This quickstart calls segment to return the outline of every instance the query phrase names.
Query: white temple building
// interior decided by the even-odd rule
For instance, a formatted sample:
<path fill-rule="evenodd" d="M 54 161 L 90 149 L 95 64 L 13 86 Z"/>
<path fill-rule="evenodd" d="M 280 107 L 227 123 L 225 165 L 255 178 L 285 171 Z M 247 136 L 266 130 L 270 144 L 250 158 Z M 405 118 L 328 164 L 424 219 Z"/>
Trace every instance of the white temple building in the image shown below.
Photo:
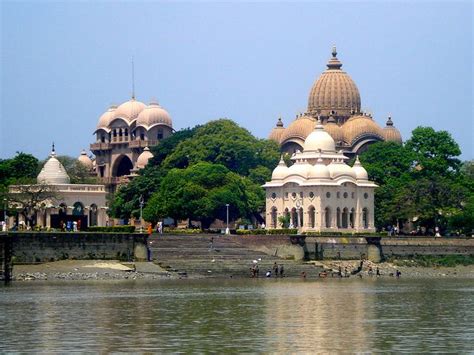
<path fill-rule="evenodd" d="M 344 162 L 348 159 L 341 151 L 337 152 L 335 141 L 318 119 L 315 129 L 307 136 L 304 142 L 303 152 L 298 151 L 290 158 L 295 163 L 289 168 L 282 159 L 272 174 L 272 179 L 263 186 L 266 190 L 266 226 L 271 229 L 282 228 L 279 217 L 290 215 L 290 227 L 298 228 L 299 232 L 313 231 L 362 232 L 374 232 L 374 189 L 378 186 L 368 179 L 368 175 L 357 157 L 352 168 Z"/>
<path fill-rule="evenodd" d="M 68 224 L 75 222 L 79 229 L 84 229 L 89 226 L 106 226 L 107 223 L 106 190 L 104 185 L 90 184 L 70 184 L 70 178 L 61 162 L 57 159 L 53 144 L 53 148 L 49 158 L 44 165 L 37 178 L 37 185 L 12 185 L 9 192 L 14 199 L 17 194 L 16 202 L 11 201 L 11 207 L 22 208 L 20 195 L 31 195 L 37 192 L 41 189 L 50 191 L 42 196 L 50 195 L 49 198 L 42 200 L 39 193 L 37 203 L 34 207 L 34 215 L 31 217 L 33 225 L 29 227 L 55 228 L 62 229 Z M 79 161 L 88 167 L 92 167 L 92 162 L 83 151 L 80 157 Z M 24 215 L 18 214 L 18 223 L 23 224 L 27 222 Z M 14 220 L 9 221 L 10 226 L 14 226 Z"/>

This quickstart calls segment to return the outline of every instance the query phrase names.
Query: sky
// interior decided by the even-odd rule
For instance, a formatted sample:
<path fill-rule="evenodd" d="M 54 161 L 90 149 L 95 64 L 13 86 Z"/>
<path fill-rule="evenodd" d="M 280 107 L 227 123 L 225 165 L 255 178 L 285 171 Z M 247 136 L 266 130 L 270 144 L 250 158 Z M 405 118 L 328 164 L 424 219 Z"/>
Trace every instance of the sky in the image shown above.
<path fill-rule="evenodd" d="M 325 69 L 333 45 L 337 45 L 338 59 L 359 88 L 363 109 L 371 112 L 378 123 L 383 127 L 389 114 L 405 140 L 418 125 L 449 131 L 461 147 L 463 160 L 474 159 L 473 80 L 473 6 L 470 1 L 418 2 L 166 2 L 91 2 L 1 1 L 1 59 L 0 158 L 10 158 L 18 151 L 30 153 L 40 159 L 47 158 L 54 140 L 58 154 L 76 156 L 96 140 L 93 134 L 99 118 L 111 104 L 119 104 L 130 99 L 132 91 L 132 57 L 135 69 L 135 92 L 138 100 L 148 103 L 154 99 L 170 113 L 176 130 L 224 117 L 230 118 L 259 137 L 266 138 L 280 115 L 287 127 L 298 112 L 305 112 L 311 85 Z"/>

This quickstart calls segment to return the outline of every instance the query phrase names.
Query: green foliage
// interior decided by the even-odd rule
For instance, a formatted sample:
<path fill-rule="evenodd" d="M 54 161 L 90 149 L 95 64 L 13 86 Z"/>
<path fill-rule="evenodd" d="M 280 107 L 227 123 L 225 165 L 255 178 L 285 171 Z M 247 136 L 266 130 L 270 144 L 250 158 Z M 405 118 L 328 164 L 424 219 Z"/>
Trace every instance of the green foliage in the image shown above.
<path fill-rule="evenodd" d="M 418 266 L 425 267 L 454 267 L 460 265 L 466 266 L 474 264 L 474 255 L 447 255 L 443 256 L 427 255 L 419 255 L 413 257 L 409 259 L 395 259 L 389 260 L 394 264 L 399 266 L 418 267 Z"/>
<path fill-rule="evenodd" d="M 100 227 L 96 226 L 88 227 L 87 231 L 90 232 L 95 232 L 116 233 L 134 233 L 135 231 L 135 226 L 123 225 L 125 226 L 116 226 Z"/>
<path fill-rule="evenodd" d="M 144 211 L 144 219 L 153 222 L 165 217 L 171 217 L 177 220 L 189 219 L 200 221 L 203 228 L 208 228 L 211 222 L 216 218 L 226 220 L 226 204 L 229 204 L 229 215 L 231 219 L 251 214 L 256 205 L 256 198 L 253 194 L 251 182 L 219 164 L 214 164 L 202 162 L 184 169 L 171 169 L 163 180 L 159 190 L 153 194 Z"/>
<path fill-rule="evenodd" d="M 0 185 L 5 187 L 9 185 L 18 183 L 19 180 L 31 182 L 35 181 L 40 169 L 39 163 L 38 159 L 33 156 L 32 155 L 20 152 L 18 152 L 13 158 L 9 159 L 0 160 Z"/>
<path fill-rule="evenodd" d="M 70 182 L 73 184 L 97 184 L 97 177 L 91 174 L 90 170 L 88 168 L 78 161 L 78 159 L 73 157 L 67 156 L 57 156 L 57 159 L 61 162 L 70 178 Z M 40 165 L 44 165 L 45 161 Z"/>
<path fill-rule="evenodd" d="M 369 175 L 379 186 L 375 192 L 375 224 L 379 228 L 416 217 L 417 224 L 433 229 L 437 226 L 445 229 L 449 224 L 456 225 L 467 223 L 464 227 L 469 228 L 469 214 L 462 212 L 474 191 L 474 185 L 472 181 L 464 171 L 470 171 L 468 166 L 463 170 L 459 161 L 456 157 L 461 153 L 458 145 L 446 131 L 436 131 L 429 127 L 419 127 L 414 130 L 411 138 L 406 142 L 405 146 L 390 142 L 384 142 L 373 144 L 362 154 L 360 158 Z M 457 217 L 457 221 L 448 222 Z"/>
<path fill-rule="evenodd" d="M 278 217 L 278 221 L 281 227 L 284 228 L 288 228 L 288 227 L 290 223 L 290 215 L 288 214 L 283 215 Z"/>
<path fill-rule="evenodd" d="M 163 231 L 163 233 L 168 234 L 178 234 L 180 235 L 185 234 L 183 235 L 190 234 L 199 234 L 203 232 L 199 229 L 195 229 L 189 228 L 185 229 L 171 228 L 164 228 Z"/>
<path fill-rule="evenodd" d="M 239 229 L 236 230 L 236 234 L 239 235 L 293 235 L 297 234 L 298 230 L 296 229 L 283 228 L 281 229 L 268 229 L 270 230 L 262 229 L 255 229 L 251 230 Z"/>
<path fill-rule="evenodd" d="M 267 234 L 272 235 L 294 235 L 298 233 L 298 230 L 294 228 L 283 228 L 281 229 L 273 229 L 267 230 Z"/>

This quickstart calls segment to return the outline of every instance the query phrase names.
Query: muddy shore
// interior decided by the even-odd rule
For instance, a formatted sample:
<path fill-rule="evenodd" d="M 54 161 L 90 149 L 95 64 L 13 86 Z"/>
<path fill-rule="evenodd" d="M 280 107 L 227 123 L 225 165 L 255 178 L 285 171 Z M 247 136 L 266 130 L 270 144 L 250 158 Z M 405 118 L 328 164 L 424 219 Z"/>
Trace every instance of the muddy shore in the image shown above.
<path fill-rule="evenodd" d="M 209 275 L 193 274 L 184 274 L 166 270 L 151 262 L 123 263 L 113 260 L 102 261 L 96 260 L 64 260 L 39 264 L 15 265 L 13 269 L 13 281 L 53 280 L 129 280 L 144 279 L 148 280 L 190 278 L 205 278 Z M 401 278 L 428 278 L 432 277 L 463 278 L 474 278 L 474 265 L 449 267 L 443 267 L 397 266 L 389 262 L 375 264 L 368 261 L 364 261 L 361 272 L 355 273 L 360 266 L 360 260 L 348 261 L 336 261 L 329 260 L 321 262 L 317 261 L 309 263 L 315 266 L 315 272 L 306 278 L 319 278 L 319 271 L 324 273 L 320 276 L 338 277 L 337 273 L 340 269 L 343 275 L 354 278 L 387 277 L 395 277 L 397 269 L 401 274 Z M 229 278 L 228 274 L 224 273 L 218 275 L 214 272 L 212 278 Z M 308 263 L 301 263 L 302 270 L 304 265 L 307 269 Z M 293 278 L 300 274 L 298 273 L 293 273 Z M 295 269 L 299 268 L 297 264 L 292 266 Z M 380 276 L 376 276 L 378 267 Z"/>

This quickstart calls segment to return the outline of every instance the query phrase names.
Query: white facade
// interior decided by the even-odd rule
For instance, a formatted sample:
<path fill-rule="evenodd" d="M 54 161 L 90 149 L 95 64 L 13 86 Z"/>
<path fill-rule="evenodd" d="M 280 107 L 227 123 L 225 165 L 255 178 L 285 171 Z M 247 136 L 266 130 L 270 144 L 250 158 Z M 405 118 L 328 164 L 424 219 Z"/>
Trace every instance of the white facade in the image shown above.
<path fill-rule="evenodd" d="M 266 194 L 266 227 L 273 229 L 282 227 L 277 218 L 286 215 L 290 215 L 290 227 L 298 228 L 299 232 L 310 231 L 371 232 L 375 232 L 374 221 L 374 189 L 378 186 L 369 180 L 367 173 L 357 158 L 352 168 L 343 161 L 349 159 L 340 152 L 336 152 L 334 139 L 325 130 L 319 120 L 314 130 L 305 140 L 303 153 L 298 151 L 291 158 L 295 163 L 288 168 L 282 159 L 273 172 L 271 181 L 265 184 Z"/>

